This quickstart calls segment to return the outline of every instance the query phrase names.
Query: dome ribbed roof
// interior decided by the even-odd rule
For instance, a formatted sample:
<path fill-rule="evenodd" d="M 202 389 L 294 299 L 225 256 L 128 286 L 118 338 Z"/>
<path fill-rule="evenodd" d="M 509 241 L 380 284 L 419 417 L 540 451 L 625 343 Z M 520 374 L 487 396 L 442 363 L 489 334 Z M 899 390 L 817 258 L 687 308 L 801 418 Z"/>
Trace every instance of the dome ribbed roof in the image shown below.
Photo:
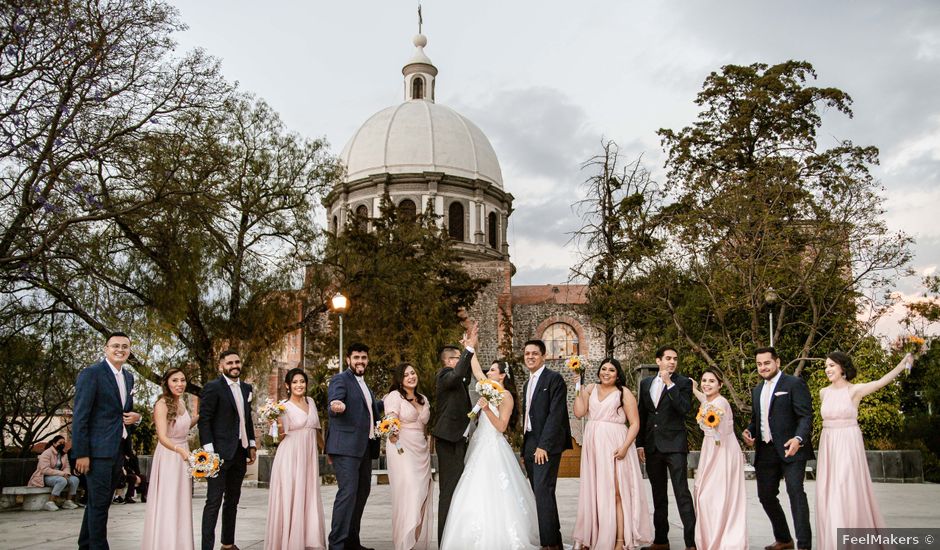
<path fill-rule="evenodd" d="M 500 166 L 493 147 L 482 131 L 473 123 L 452 109 L 426 100 L 414 99 L 382 110 L 370 117 L 356 132 L 345 146 L 340 157 L 347 170 L 347 181 L 353 181 L 370 175 L 431 172 L 441 172 L 452 175 L 488 181 L 502 188 L 503 184 Z"/>

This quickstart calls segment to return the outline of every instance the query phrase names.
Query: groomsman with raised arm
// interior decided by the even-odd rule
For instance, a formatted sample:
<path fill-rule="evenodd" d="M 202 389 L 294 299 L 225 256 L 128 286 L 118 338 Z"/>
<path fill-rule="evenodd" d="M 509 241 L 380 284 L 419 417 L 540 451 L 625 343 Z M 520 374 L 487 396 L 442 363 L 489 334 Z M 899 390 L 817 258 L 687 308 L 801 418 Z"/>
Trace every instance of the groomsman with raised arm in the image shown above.
<path fill-rule="evenodd" d="M 328 388 L 329 418 L 325 448 L 333 467 L 338 487 L 334 502 L 328 545 L 331 550 L 371 550 L 362 546 L 360 540 L 361 519 L 371 488 L 372 459 L 379 457 L 380 443 L 374 432 L 375 423 L 382 418 L 384 406 L 382 401 L 376 398 L 365 382 L 364 375 L 369 363 L 368 346 L 360 343 L 354 343 L 347 348 L 346 359 L 347 369 L 331 378 Z"/>
<path fill-rule="evenodd" d="M 108 514 L 113 492 L 123 464 L 123 458 L 120 449 L 122 440 L 128 437 L 128 428 L 140 421 L 140 414 L 133 411 L 133 377 L 124 366 L 130 355 L 130 339 L 124 332 L 113 332 L 107 336 L 104 349 L 105 359 L 82 370 L 77 377 L 72 420 L 72 435 L 76 474 L 85 475 L 87 484 L 87 505 L 84 513 L 78 541 L 79 549 L 108 550 L 107 531 Z"/>
<path fill-rule="evenodd" d="M 204 386 L 200 400 L 198 427 L 201 442 L 204 449 L 218 454 L 223 461 L 218 476 L 208 479 L 206 500 L 202 517 L 202 550 L 213 550 L 216 526 L 220 509 L 222 513 L 221 545 L 224 550 L 239 550 L 235 543 L 236 518 L 242 483 L 249 465 L 254 463 L 256 458 L 255 432 L 251 413 L 252 387 L 239 379 L 243 362 L 237 352 L 231 349 L 221 352 L 218 365 L 221 375 Z"/>
<path fill-rule="evenodd" d="M 804 489 L 805 468 L 808 460 L 815 458 L 812 445 L 813 404 L 807 384 L 800 378 L 782 373 L 776 350 L 772 346 L 755 350 L 756 369 L 762 380 L 752 391 L 752 418 L 742 437 L 747 445 L 756 447 L 754 464 L 757 484 L 758 497 L 772 525 L 775 541 L 764 550 L 787 550 L 795 547 L 784 512 L 778 499 L 780 480 L 784 479 L 790 503 L 798 548 L 810 549 L 812 536 L 807 495 Z"/>
<path fill-rule="evenodd" d="M 467 332 L 463 350 L 453 346 L 444 346 L 439 355 L 442 365 L 436 376 L 436 391 L 437 419 L 431 432 L 435 439 L 435 446 L 438 459 L 439 494 L 438 527 L 438 542 L 442 539 L 452 497 L 463 471 L 467 444 L 467 432 L 470 421 L 468 415 L 472 409 L 467 386 L 472 378 L 470 363 L 477 342 L 478 324 L 465 320 Z"/>
<path fill-rule="evenodd" d="M 658 373 L 641 381 L 638 398 L 640 429 L 636 441 L 640 462 L 645 464 L 652 491 L 654 510 L 654 542 L 643 550 L 669 550 L 668 532 L 669 528 L 668 508 L 667 479 L 671 479 L 674 495 L 683 527 L 683 537 L 686 548 L 695 549 L 695 514 L 692 496 L 688 486 L 688 444 L 685 423 L 692 406 L 692 384 L 690 379 L 677 373 L 678 353 L 672 346 L 662 346 L 656 352 L 656 363 L 659 369 Z"/>
<path fill-rule="evenodd" d="M 556 487 L 561 455 L 564 450 L 572 448 L 567 401 L 567 388 L 562 375 L 544 366 L 546 347 L 542 340 L 529 340 L 523 345 L 524 361 L 530 375 L 523 389 L 525 397 L 523 403 L 524 432 L 522 450 L 526 473 L 535 496 L 541 549 L 562 550 L 562 541 L 556 496 Z"/>

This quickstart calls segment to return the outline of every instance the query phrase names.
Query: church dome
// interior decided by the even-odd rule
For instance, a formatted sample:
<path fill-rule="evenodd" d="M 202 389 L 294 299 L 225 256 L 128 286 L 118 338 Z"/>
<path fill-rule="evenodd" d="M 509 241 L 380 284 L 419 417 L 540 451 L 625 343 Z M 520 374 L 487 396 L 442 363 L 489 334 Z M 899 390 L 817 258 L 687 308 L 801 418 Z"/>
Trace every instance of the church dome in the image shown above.
<path fill-rule="evenodd" d="M 430 98 L 408 100 L 398 105 L 383 109 L 369 118 L 353 135 L 339 156 L 347 171 L 346 181 L 354 181 L 371 175 L 431 172 L 439 172 L 471 179 L 486 180 L 502 189 L 503 183 L 501 171 L 495 151 L 483 132 L 472 122 L 452 109 L 435 103 Z"/>

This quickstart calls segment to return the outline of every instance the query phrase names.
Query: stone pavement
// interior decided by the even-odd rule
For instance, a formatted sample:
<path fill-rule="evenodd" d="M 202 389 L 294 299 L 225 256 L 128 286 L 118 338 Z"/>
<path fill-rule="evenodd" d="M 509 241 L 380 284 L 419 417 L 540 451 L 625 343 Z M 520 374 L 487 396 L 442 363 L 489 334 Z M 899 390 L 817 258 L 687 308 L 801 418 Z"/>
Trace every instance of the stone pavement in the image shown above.
<path fill-rule="evenodd" d="M 25 548 L 51 550 L 74 549 L 82 518 L 82 509 L 73 511 L 43 512 L 25 512 L 17 510 L 0 512 L 0 548 L 7 549 Z M 891 527 L 940 527 L 940 484 L 896 484 L 876 483 L 874 487 L 887 523 Z M 240 504 L 236 542 L 243 550 L 263 548 L 268 491 L 264 489 L 244 488 Z M 391 525 L 390 489 L 388 485 L 374 486 L 363 519 L 363 544 L 378 550 L 393 549 L 389 541 Z M 111 507 L 109 537 L 111 550 L 135 550 L 140 548 L 140 537 L 143 527 L 145 504 L 115 505 Z M 747 481 L 748 521 L 751 548 L 761 548 L 773 540 L 769 524 L 757 499 L 755 481 Z M 563 533 L 566 543 L 571 543 L 577 505 L 578 479 L 559 479 L 558 498 Z M 674 505 L 670 513 L 672 548 L 682 548 L 681 527 Z M 197 534 L 206 487 L 198 484 L 194 500 L 194 524 Z M 322 495 L 328 525 L 336 486 L 324 486 Z M 806 486 L 815 522 L 815 482 L 807 480 Z M 789 510 L 784 488 L 781 484 L 781 497 L 785 509 Z M 647 498 L 651 497 L 646 483 Z"/>

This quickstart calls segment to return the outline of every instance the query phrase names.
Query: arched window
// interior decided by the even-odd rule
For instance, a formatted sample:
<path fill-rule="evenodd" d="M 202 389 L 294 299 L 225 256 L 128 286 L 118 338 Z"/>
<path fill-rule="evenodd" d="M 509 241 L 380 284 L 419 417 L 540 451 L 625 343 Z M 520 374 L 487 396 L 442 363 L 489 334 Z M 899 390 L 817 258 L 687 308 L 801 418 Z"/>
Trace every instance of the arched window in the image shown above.
<path fill-rule="evenodd" d="M 456 201 L 451 203 L 448 209 L 448 234 L 453 240 L 464 241 L 464 210 L 463 205 L 459 202 Z"/>
<path fill-rule="evenodd" d="M 424 80 L 420 77 L 415 77 L 412 82 L 412 99 L 424 99 Z"/>
<path fill-rule="evenodd" d="M 414 220 L 417 216 L 417 210 L 415 202 L 409 199 L 405 199 L 400 202 L 398 206 L 400 215 L 402 219 L 407 220 Z"/>
<path fill-rule="evenodd" d="M 490 247 L 496 249 L 498 245 L 498 215 L 494 212 L 490 212 L 488 216 L 488 241 Z"/>
<path fill-rule="evenodd" d="M 361 230 L 365 230 L 368 226 L 369 210 L 366 205 L 361 205 L 356 208 L 356 224 Z"/>
<path fill-rule="evenodd" d="M 570 356 L 579 354 L 579 342 L 577 333 L 573 327 L 566 323 L 554 323 L 547 327 L 543 333 L 541 339 L 545 342 L 546 348 L 546 358 L 566 358 Z"/>
<path fill-rule="evenodd" d="M 335 214 L 332 219 L 332 227 L 334 234 L 338 234 L 338 218 Z"/>

